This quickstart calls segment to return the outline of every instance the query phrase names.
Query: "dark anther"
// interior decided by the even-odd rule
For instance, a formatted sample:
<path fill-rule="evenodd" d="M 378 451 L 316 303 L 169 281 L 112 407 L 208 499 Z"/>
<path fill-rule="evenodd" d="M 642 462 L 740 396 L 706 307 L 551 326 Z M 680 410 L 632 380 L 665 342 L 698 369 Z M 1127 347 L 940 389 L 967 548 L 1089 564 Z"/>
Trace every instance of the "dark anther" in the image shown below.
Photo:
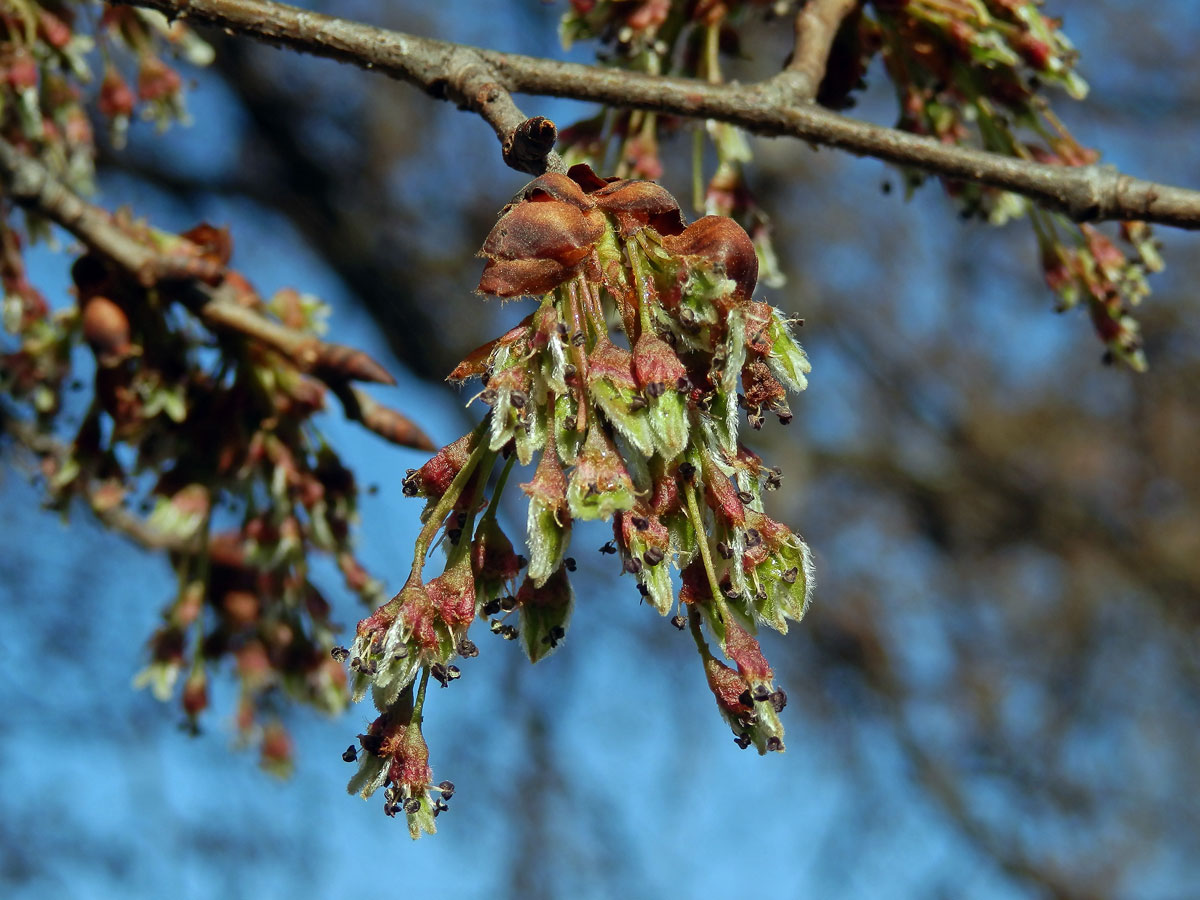
<path fill-rule="evenodd" d="M 400 805 L 385 802 L 383 809 L 385 814 L 390 818 L 394 818 L 400 809 Z"/>
<path fill-rule="evenodd" d="M 342 757 L 343 761 L 350 763 L 356 762 L 358 757 L 357 752 L 357 748 L 353 745 L 351 745 L 343 752 Z"/>
<path fill-rule="evenodd" d="M 517 564 L 519 569 L 524 568 L 528 563 L 527 558 L 522 555 L 517 555 Z"/>
<path fill-rule="evenodd" d="M 568 379 L 573 378 L 577 373 L 577 368 L 574 364 L 568 363 L 564 367 L 564 377 Z"/>
<path fill-rule="evenodd" d="M 434 807 L 434 811 L 435 817 L 438 813 L 443 812 L 448 810 L 448 805 L 442 800 L 440 799 L 435 801 Z"/>
<path fill-rule="evenodd" d="M 347 648 L 340 646 L 334 646 L 330 652 L 332 658 L 339 663 L 343 662 L 349 657 L 349 651 Z"/>
<path fill-rule="evenodd" d="M 443 688 L 447 687 L 449 682 L 452 678 L 449 674 L 445 666 L 441 664 L 434 664 L 430 670 L 432 677 L 439 682 Z"/>
<path fill-rule="evenodd" d="M 577 428 L 578 420 L 576 416 L 572 415 L 569 415 L 564 418 L 563 423 L 564 429 L 568 431 L 573 431 Z"/>
<path fill-rule="evenodd" d="M 684 616 L 677 614 L 670 619 L 670 623 L 679 630 L 683 631 L 686 625 L 686 620 Z"/>
<path fill-rule="evenodd" d="M 770 695 L 770 700 L 776 713 L 781 713 L 787 704 L 787 697 L 784 689 L 779 689 Z"/>
<path fill-rule="evenodd" d="M 383 741 L 382 735 L 374 734 L 358 734 L 358 738 L 363 750 L 374 755 L 379 755 Z"/>
<path fill-rule="evenodd" d="M 395 653 L 393 657 L 393 661 L 398 661 L 402 660 L 407 657 L 408 653 L 407 648 L 401 647 Z"/>
<path fill-rule="evenodd" d="M 752 707 L 753 701 L 750 691 L 747 689 L 740 694 L 738 698 L 738 702 L 745 707 Z"/>
<path fill-rule="evenodd" d="M 464 658 L 473 658 L 479 656 L 479 651 L 477 646 L 470 638 L 462 637 L 459 642 L 456 649 L 459 655 Z"/>
<path fill-rule="evenodd" d="M 420 812 L 421 806 L 421 801 L 417 798 L 414 797 L 407 800 L 404 805 L 405 812 L 409 814 L 416 814 Z"/>
<path fill-rule="evenodd" d="M 781 738 L 774 736 L 770 736 L 766 742 L 766 749 L 771 752 L 779 752 L 784 750 L 784 744 Z"/>
<path fill-rule="evenodd" d="M 734 738 L 734 740 L 738 747 L 742 749 L 745 749 L 749 747 L 751 743 L 751 739 L 747 734 L 743 734 Z"/>
<path fill-rule="evenodd" d="M 665 553 L 661 548 L 655 547 L 650 547 L 643 555 L 643 559 L 646 565 L 653 567 L 661 563 L 665 557 Z"/>
<path fill-rule="evenodd" d="M 628 405 L 629 412 L 637 412 L 647 407 L 648 403 L 646 399 L 639 395 L 635 395 L 630 401 Z"/>
<path fill-rule="evenodd" d="M 528 397 L 523 391 L 517 390 L 512 390 L 510 396 L 510 401 L 512 406 L 518 410 L 524 408 L 528 401 Z"/>
<path fill-rule="evenodd" d="M 384 797 L 385 803 L 390 804 L 397 803 L 402 797 L 400 789 L 398 785 L 393 785 L 384 790 Z"/>
<path fill-rule="evenodd" d="M 694 476 L 696 472 L 696 468 L 691 462 L 685 462 L 679 465 L 678 472 L 684 479 L 691 480 Z"/>
<path fill-rule="evenodd" d="M 499 599 L 493 599 L 485 604 L 483 608 L 483 612 L 485 616 L 493 616 L 499 613 L 501 609 L 501 604 Z"/>
<path fill-rule="evenodd" d="M 650 591 L 647 585 L 639 581 L 636 586 L 638 591 L 640 595 L 643 599 L 648 599 L 650 596 Z"/>
<path fill-rule="evenodd" d="M 611 555 L 616 553 L 617 549 L 613 541 L 607 541 L 599 550 L 599 552 L 606 555 Z"/>
<path fill-rule="evenodd" d="M 512 595 L 507 595 L 500 600 L 500 609 L 506 612 L 513 610 L 516 607 L 517 603 L 516 597 Z"/>
<path fill-rule="evenodd" d="M 448 530 L 446 534 L 451 544 L 457 545 L 462 536 L 462 528 L 454 528 Z"/>
<path fill-rule="evenodd" d="M 738 599 L 742 594 L 735 587 L 730 584 L 722 585 L 722 593 L 727 599 L 734 600 Z"/>
<path fill-rule="evenodd" d="M 625 560 L 623 564 L 623 571 L 635 575 L 639 574 L 643 568 L 641 560 L 634 557 Z"/>
<path fill-rule="evenodd" d="M 771 696 L 771 692 L 765 685 L 759 684 L 754 688 L 753 695 L 756 702 L 765 702 Z"/>
<path fill-rule="evenodd" d="M 716 546 L 719 554 L 722 558 L 727 560 L 732 558 L 734 554 L 733 549 L 724 541 L 719 541 Z"/>
<path fill-rule="evenodd" d="M 651 398 L 659 398 L 665 391 L 666 387 L 664 383 L 660 382 L 652 382 L 645 387 L 645 393 Z"/>
<path fill-rule="evenodd" d="M 448 680 L 455 680 L 461 677 L 461 670 L 455 665 L 451 665 L 445 668 Z"/>
<path fill-rule="evenodd" d="M 747 417 L 749 423 L 754 430 L 761 430 L 765 422 L 765 416 L 760 412 L 756 412 L 754 413 L 749 413 Z"/>
<path fill-rule="evenodd" d="M 445 800 L 449 800 L 455 793 L 455 785 L 450 780 L 446 780 L 435 786 L 441 791 L 442 798 Z"/>
<path fill-rule="evenodd" d="M 586 341 L 586 337 L 583 331 L 579 330 L 572 335 L 571 342 L 576 347 L 582 347 Z"/>
<path fill-rule="evenodd" d="M 631 524 L 639 531 L 645 531 L 649 526 L 649 520 L 644 517 L 635 515 L 630 517 Z"/>
<path fill-rule="evenodd" d="M 480 400 L 489 406 L 495 403 L 497 396 L 497 390 L 490 388 L 486 388 L 479 396 Z"/>
<path fill-rule="evenodd" d="M 789 584 L 794 584 L 798 576 L 798 567 L 792 567 L 783 573 L 781 577 L 783 581 Z"/>
<path fill-rule="evenodd" d="M 402 491 L 405 496 L 416 496 L 420 489 L 420 478 L 419 473 L 415 470 L 410 469 L 402 482 Z"/>
<path fill-rule="evenodd" d="M 375 660 L 371 660 L 365 668 L 366 675 L 375 676 L 378 672 L 378 662 Z"/>
<path fill-rule="evenodd" d="M 686 376 L 681 376 L 676 380 L 675 388 L 677 392 L 685 393 L 691 390 L 692 386 L 690 379 Z"/>
<path fill-rule="evenodd" d="M 563 565 L 567 570 L 568 572 L 572 572 L 576 571 L 577 565 L 576 560 L 572 557 L 565 557 L 563 560 Z"/>
<path fill-rule="evenodd" d="M 556 331 L 559 338 L 564 341 L 568 340 L 569 336 L 568 330 L 564 322 L 559 322 L 556 326 Z"/>
<path fill-rule="evenodd" d="M 761 543 L 762 539 L 760 533 L 754 528 L 749 528 L 746 532 L 746 543 L 747 547 L 756 547 Z"/>
<path fill-rule="evenodd" d="M 519 631 L 515 626 L 509 625 L 503 625 L 500 632 L 506 640 L 515 640 L 519 635 Z"/>
<path fill-rule="evenodd" d="M 749 504 L 755 499 L 752 493 L 745 491 L 737 491 L 737 497 L 742 504 Z"/>
<path fill-rule="evenodd" d="M 790 410 L 785 410 L 777 412 L 777 418 L 782 425 L 788 425 L 793 420 L 794 416 Z"/>
<path fill-rule="evenodd" d="M 356 656 L 351 660 L 350 664 L 350 668 L 356 670 L 363 668 L 363 662 L 361 658 Z"/>

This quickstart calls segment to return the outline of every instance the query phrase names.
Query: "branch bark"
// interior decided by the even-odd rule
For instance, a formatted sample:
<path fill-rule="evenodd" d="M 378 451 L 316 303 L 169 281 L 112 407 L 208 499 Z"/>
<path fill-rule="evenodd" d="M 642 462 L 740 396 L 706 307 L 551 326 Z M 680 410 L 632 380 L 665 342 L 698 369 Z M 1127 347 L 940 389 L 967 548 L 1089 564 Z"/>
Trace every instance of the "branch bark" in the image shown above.
<path fill-rule="evenodd" d="M 931 139 L 845 117 L 809 103 L 797 104 L 794 73 L 786 72 L 755 85 L 715 84 L 490 51 L 383 29 L 264 0 L 116 0 L 122 3 L 156 9 L 173 18 L 182 18 L 231 30 L 280 46 L 348 63 L 412 83 L 435 97 L 450 99 L 483 115 L 499 134 L 519 128 L 516 109 L 479 89 L 493 84 L 502 91 L 568 98 L 685 117 L 726 121 L 761 135 L 788 136 L 921 170 L 934 175 L 980 183 L 1017 193 L 1079 221 L 1139 220 L 1189 229 L 1200 229 L 1200 191 L 1149 182 L 1105 166 L 1065 167 L 1035 163 L 967 147 L 942 144 Z"/>
<path fill-rule="evenodd" d="M 842 23 L 859 4 L 861 0 L 808 0 L 797 13 L 794 20 L 795 44 L 794 50 L 784 72 L 792 74 L 797 101 L 811 101 L 816 97 L 827 67 L 829 57 L 834 40 Z"/>

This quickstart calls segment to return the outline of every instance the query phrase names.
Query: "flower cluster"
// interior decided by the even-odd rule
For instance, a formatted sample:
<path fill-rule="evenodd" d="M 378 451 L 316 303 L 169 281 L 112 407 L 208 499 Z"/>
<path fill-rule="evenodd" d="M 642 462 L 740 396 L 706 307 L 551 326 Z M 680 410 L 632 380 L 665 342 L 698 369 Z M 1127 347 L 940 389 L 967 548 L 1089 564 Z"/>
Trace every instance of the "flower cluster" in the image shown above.
<path fill-rule="evenodd" d="M 974 145 L 995 153 L 1057 165 L 1085 165 L 1097 162 L 1098 152 L 1080 145 L 1052 112 L 1045 89 L 1057 88 L 1076 100 L 1085 96 L 1088 86 L 1076 70 L 1078 53 L 1059 25 L 1035 0 L 871 0 L 853 7 L 838 30 L 816 100 L 835 110 L 851 106 L 872 62 L 878 58 L 896 93 L 899 109 L 897 127 L 949 143 Z M 985 185 L 946 178 L 945 186 L 966 217 L 997 225 L 1027 215 L 1035 230 L 1046 281 L 1058 296 L 1060 310 L 1084 301 L 1106 351 L 1105 358 L 1141 371 L 1145 366 L 1138 326 L 1130 312 L 1148 292 L 1145 275 L 1163 268 L 1156 242 L 1144 222 L 1123 222 L 1118 234 L 1126 249 L 1096 230 L 1032 205 L 1025 197 Z M 561 22 L 562 41 L 595 40 L 607 64 L 643 71 L 721 81 L 721 57 L 744 52 L 740 29 L 751 13 L 781 17 L 797 9 L 794 3 L 674 0 L 572 0 Z M 716 160 L 715 170 L 705 176 L 700 132 L 693 156 L 694 205 L 709 214 L 732 216 L 750 232 L 759 254 L 763 282 L 774 287 L 783 283 L 771 241 L 770 224 L 744 172 L 753 155 L 744 133 L 733 125 L 709 121 L 704 126 Z M 678 120 L 648 112 L 610 110 L 562 130 L 565 158 L 604 166 L 615 143 L 618 175 L 653 179 L 662 176 L 659 142 L 680 126 Z M 903 176 L 910 191 L 924 181 L 925 174 L 906 169 Z"/>
<path fill-rule="evenodd" d="M 274 716 L 280 691 L 328 713 L 344 708 L 347 695 L 345 670 L 328 656 L 336 635 L 328 602 L 310 578 L 310 559 L 319 552 L 335 558 L 348 588 L 371 607 L 381 601 L 380 587 L 354 556 L 351 529 L 357 518 L 357 481 L 312 421 L 331 391 L 348 399 L 347 412 L 386 437 L 411 446 L 433 448 L 407 421 L 355 392 L 350 380 L 389 381 L 387 373 L 362 353 L 319 340 L 326 308 L 314 299 L 286 289 L 265 300 L 239 273 L 226 268 L 233 247 L 227 232 L 203 224 L 180 236 L 159 232 L 139 223 L 115 219 L 112 228 L 150 252 L 162 277 L 129 269 L 93 251 L 78 257 L 71 270 L 76 303 L 55 311 L 27 281 L 18 233 L 0 221 L 0 282 L 4 291 L 4 322 L 14 341 L 0 348 L 0 380 L 6 429 L 23 428 L 37 456 L 47 504 L 65 513 L 80 500 L 103 522 L 168 555 L 180 586 L 149 643 L 150 664 L 137 680 L 168 700 L 182 681 L 181 703 L 190 724 L 207 708 L 209 675 L 226 659 L 232 660 L 242 689 L 237 724 L 246 740 L 258 740 L 267 767 L 284 771 L 290 759 L 290 742 L 279 724 L 260 720 Z"/>
<path fill-rule="evenodd" d="M 350 789 L 365 795 L 388 784 L 388 811 L 402 798 L 414 834 L 430 827 L 431 774 L 425 766 L 424 743 L 413 752 L 413 709 L 421 710 L 430 673 L 444 685 L 461 674 L 452 661 L 479 652 L 467 631 L 476 618 L 487 620 L 489 631 L 519 642 L 534 662 L 564 641 L 574 600 L 569 574 L 576 565 L 567 553 L 574 522 L 612 520 L 614 537 L 602 550 L 616 557 L 647 603 L 695 638 L 710 687 L 742 746 L 755 745 L 760 752 L 784 749 L 778 712 L 786 702 L 752 632 L 763 623 L 782 632 L 804 613 L 811 587 L 810 554 L 798 536 L 763 511 L 762 493 L 779 487 L 781 476 L 738 442 L 740 410 L 757 429 L 769 413 L 790 422 L 786 392 L 805 388 L 809 365 L 783 314 L 753 297 L 759 264 L 746 231 L 728 218 L 708 216 L 686 226 L 675 199 L 653 182 L 600 179 L 584 165 L 566 174 L 547 174 L 529 183 L 484 241 L 480 292 L 502 298 L 539 297 L 538 308 L 510 331 L 472 353 L 450 374 L 450 381 L 483 380 L 478 398 L 491 409 L 476 430 L 445 447 L 404 481 L 404 493 L 427 500 L 411 575 L 394 599 L 361 622 L 350 656 L 356 698 L 371 690 L 381 713 Z M 511 468 L 518 462 L 533 469 L 522 490 L 528 497 L 526 556 L 518 556 L 495 514 Z M 448 556 L 441 576 L 425 580 L 426 554 L 441 531 Z M 492 469 L 501 469 L 489 501 L 484 497 Z M 729 664 L 713 655 L 706 630 Z"/>
<path fill-rule="evenodd" d="M 79 192 L 89 193 L 93 184 L 95 147 L 92 126 L 84 107 L 90 97 L 108 123 L 113 144 L 121 147 L 132 116 L 140 114 L 164 128 L 171 120 L 186 119 L 181 75 L 163 58 L 175 54 L 196 65 L 205 65 L 212 60 L 212 49 L 181 22 L 170 23 L 158 12 L 128 7 L 111 7 L 88 0 L 18 0 L 0 8 L 0 137 L 27 153 L 40 159 L 54 174 Z M 98 80 L 88 59 L 98 45 L 105 61 L 104 73 Z"/>
<path fill-rule="evenodd" d="M 898 127 L 949 143 L 971 144 L 996 153 L 1057 165 L 1077 166 L 1096 163 L 1098 152 L 1080 145 L 1053 113 L 1042 89 L 1055 86 L 1077 100 L 1087 95 L 1087 84 L 1075 70 L 1078 54 L 1056 20 L 1044 14 L 1039 4 L 1030 0 L 872 0 L 870 12 L 859 11 L 846 26 L 842 41 L 836 45 L 829 71 L 838 74 L 837 83 L 826 83 L 822 100 L 844 106 L 871 58 L 879 53 L 897 93 L 900 110 Z M 964 218 L 978 217 L 997 225 L 1027 214 L 1035 230 L 1047 283 L 1059 296 L 1061 310 L 1085 299 L 1097 333 L 1107 347 L 1106 357 L 1139 370 L 1146 367 L 1137 326 L 1129 311 L 1148 293 L 1145 275 L 1162 268 L 1155 241 L 1145 223 L 1124 223 L 1119 234 L 1130 249 L 1127 254 L 1097 230 L 1036 207 L 1023 197 L 984 185 L 948 180 L 945 188 L 961 206 Z M 921 182 L 923 174 L 906 172 L 910 187 Z"/>

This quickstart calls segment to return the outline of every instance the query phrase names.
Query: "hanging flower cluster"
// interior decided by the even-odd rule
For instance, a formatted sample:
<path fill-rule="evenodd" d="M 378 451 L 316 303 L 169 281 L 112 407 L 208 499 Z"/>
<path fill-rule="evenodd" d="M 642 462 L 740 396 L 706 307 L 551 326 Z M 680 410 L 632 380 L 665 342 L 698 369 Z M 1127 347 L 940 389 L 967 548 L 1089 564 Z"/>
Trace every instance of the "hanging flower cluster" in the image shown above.
<path fill-rule="evenodd" d="M 359 624 L 350 659 L 356 698 L 371 690 L 381 715 L 346 757 L 361 762 L 350 789 L 366 796 L 387 785 L 385 812 L 405 811 L 415 837 L 444 806 L 444 785 L 433 786 L 419 724 L 429 677 L 446 684 L 461 674 L 453 660 L 478 654 L 467 631 L 477 618 L 502 638 L 518 640 L 533 662 L 551 652 L 565 637 L 574 599 L 569 577 L 575 563 L 566 553 L 575 521 L 612 520 L 614 538 L 602 550 L 616 556 L 646 602 L 695 638 L 710 687 L 739 744 L 765 751 L 784 749 L 778 713 L 786 701 L 753 633 L 762 623 L 783 632 L 804 614 L 811 588 L 810 554 L 798 536 L 763 512 L 762 492 L 779 487 L 781 474 L 738 443 L 740 409 L 757 429 L 769 413 L 790 422 L 786 392 L 805 388 L 809 363 L 779 311 L 753 298 L 758 266 L 753 243 L 731 219 L 708 216 L 686 226 L 675 199 L 653 182 L 601 179 L 583 165 L 566 174 L 547 174 L 531 182 L 504 213 L 482 246 L 485 266 L 478 290 L 497 297 L 540 297 L 539 307 L 515 328 L 474 352 L 450 374 L 450 381 L 483 380 L 478 398 L 491 408 L 476 430 L 447 446 L 404 480 L 404 493 L 427 500 L 410 578 L 395 598 Z M 497 503 L 516 462 L 534 467 L 522 490 L 528 496 L 527 556 L 517 554 L 496 520 Z M 445 570 L 429 581 L 424 573 L 428 551 L 440 531 L 446 548 Z M 498 481 L 486 501 L 489 474 L 499 467 Z"/>
<path fill-rule="evenodd" d="M 879 53 L 896 91 L 900 109 L 898 127 L 950 143 L 974 145 L 993 152 L 1054 165 L 1086 166 L 1099 160 L 1099 152 L 1081 145 L 1052 111 L 1043 89 L 1056 86 L 1073 99 L 1085 98 L 1089 86 L 1074 69 L 1079 55 L 1057 21 L 1031 0 L 874 0 L 851 16 L 834 51 L 820 101 L 844 107 L 872 57 Z M 1119 235 L 1129 249 L 1125 252 L 1098 230 L 1037 207 L 1016 194 L 978 184 L 947 179 L 946 189 L 961 206 L 963 216 L 1000 224 L 1027 214 L 1037 237 L 1045 281 L 1058 294 L 1060 311 L 1085 301 L 1097 333 L 1106 347 L 1106 358 L 1140 370 L 1146 368 L 1138 326 L 1130 311 L 1149 293 L 1145 275 L 1163 268 L 1150 228 L 1142 222 L 1123 222 Z M 910 171 L 905 174 L 911 187 L 926 176 Z"/>
<path fill-rule="evenodd" d="M 328 656 L 337 631 L 327 599 L 309 575 L 316 556 L 335 559 L 347 587 L 369 608 L 383 600 L 381 586 L 358 561 L 353 540 L 359 490 L 355 476 L 323 437 L 314 420 L 332 392 L 341 397 L 349 415 L 393 442 L 430 450 L 433 445 L 403 417 L 358 393 L 351 380 L 391 383 L 390 375 L 364 353 L 319 339 L 327 309 L 314 298 L 285 289 L 265 299 L 238 273 L 226 267 L 233 249 L 229 233 L 204 224 L 175 236 L 117 216 L 110 225 L 123 239 L 154 250 L 165 277 L 156 279 L 89 250 L 71 268 L 75 304 L 55 310 L 28 281 L 18 234 L 0 219 L 0 281 L 6 335 L 0 335 L 0 412 L 8 429 L 21 426 L 37 459 L 46 505 L 63 513 L 83 504 L 102 522 L 167 555 L 179 584 L 149 642 L 149 663 L 137 680 L 163 701 L 176 696 L 193 730 L 209 704 L 208 682 L 226 660 L 232 662 L 240 688 L 236 721 L 241 740 L 260 746 L 264 766 L 282 773 L 291 763 L 291 743 L 278 717 L 280 694 L 332 714 L 345 708 L 346 670 Z"/>
<path fill-rule="evenodd" d="M 834 110 L 850 107 L 877 57 L 897 94 L 899 129 L 1022 159 L 1069 166 L 1095 164 L 1099 152 L 1081 145 L 1052 111 L 1046 89 L 1059 89 L 1075 100 L 1084 98 L 1089 87 L 1076 70 L 1078 53 L 1056 20 L 1035 0 L 867 0 L 850 10 L 835 37 L 816 101 Z M 1141 370 L 1146 366 L 1139 329 L 1132 311 L 1149 292 L 1146 276 L 1163 268 L 1157 242 L 1145 222 L 1122 222 L 1116 241 L 1100 231 L 1034 205 L 1018 194 L 975 183 L 945 178 L 945 187 L 965 217 L 999 225 L 1027 215 L 1035 231 L 1044 281 L 1057 294 L 1059 311 L 1084 303 L 1109 361 Z M 778 18 L 784 28 L 802 3 L 747 0 L 571 0 L 560 25 L 563 43 L 593 39 L 605 64 L 644 72 L 722 81 L 721 57 L 745 55 L 742 27 L 753 17 Z M 762 281 L 774 288 L 784 283 L 771 240 L 770 222 L 745 172 L 753 153 L 743 131 L 727 123 L 710 121 L 693 133 L 694 205 L 707 213 L 732 216 L 749 231 L 759 252 Z M 606 167 L 613 156 L 618 175 L 651 179 L 661 177 L 660 141 L 681 127 L 680 120 L 645 111 L 607 110 L 561 131 L 566 159 Z M 917 170 L 904 170 L 906 188 L 915 189 L 928 177 Z M 716 170 L 705 173 L 704 133 L 712 147 Z"/>
<path fill-rule="evenodd" d="M 113 146 L 122 147 L 132 117 L 139 115 L 163 128 L 173 120 L 186 120 L 183 79 L 165 58 L 178 55 L 193 65 L 208 65 L 214 51 L 182 22 L 169 23 L 160 12 L 130 7 L 111 7 L 89 0 L 21 0 L 0 5 L 0 137 L 39 160 L 58 177 L 79 192 L 90 193 L 94 178 L 95 139 L 85 105 L 92 97 L 108 126 Z M 103 74 L 97 79 L 91 59 L 98 45 L 105 63 Z M 45 224 L 39 223 L 38 234 L 45 233 Z"/>

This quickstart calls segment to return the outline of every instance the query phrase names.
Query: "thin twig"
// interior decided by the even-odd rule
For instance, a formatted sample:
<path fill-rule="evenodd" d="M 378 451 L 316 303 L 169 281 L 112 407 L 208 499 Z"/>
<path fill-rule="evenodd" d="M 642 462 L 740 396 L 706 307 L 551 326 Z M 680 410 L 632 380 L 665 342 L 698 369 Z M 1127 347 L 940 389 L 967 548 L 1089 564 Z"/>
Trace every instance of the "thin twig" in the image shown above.
<path fill-rule="evenodd" d="M 777 77 L 751 85 L 717 84 L 483 50 L 383 29 L 264 0 L 118 0 L 128 4 L 157 9 L 172 18 L 185 17 L 304 52 L 349 63 L 413 83 L 434 96 L 454 100 L 485 115 L 490 123 L 516 128 L 515 116 L 489 101 L 480 109 L 478 87 L 488 82 L 507 92 L 554 96 L 694 118 L 723 120 L 763 135 L 786 135 L 907 166 L 940 176 L 984 184 L 1021 194 L 1079 221 L 1134 219 L 1192 229 L 1200 228 L 1200 191 L 1153 183 L 1101 166 L 1068 167 L 1040 164 L 927 138 L 845 117 L 809 103 L 797 105 L 791 80 Z"/>
<path fill-rule="evenodd" d="M 833 42 L 842 23 L 859 4 L 860 0 L 808 0 L 797 13 L 794 21 L 795 47 L 784 73 L 792 79 L 797 100 L 810 101 L 816 97 L 822 80 L 825 74 Z"/>

